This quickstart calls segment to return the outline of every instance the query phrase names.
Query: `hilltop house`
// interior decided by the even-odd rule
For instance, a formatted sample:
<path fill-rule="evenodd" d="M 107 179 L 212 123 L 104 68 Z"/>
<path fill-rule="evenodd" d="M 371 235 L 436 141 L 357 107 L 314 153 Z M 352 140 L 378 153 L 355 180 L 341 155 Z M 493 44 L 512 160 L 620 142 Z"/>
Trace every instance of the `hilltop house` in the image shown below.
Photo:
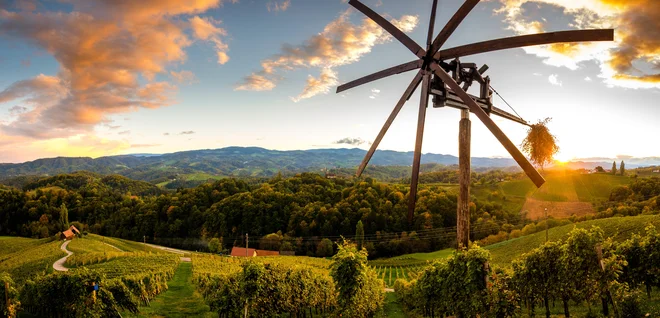
<path fill-rule="evenodd" d="M 60 234 L 60 239 L 67 240 L 71 240 L 75 237 L 76 233 L 78 235 L 80 235 L 80 233 L 78 229 L 74 226 L 72 224 L 68 230 L 64 231 Z"/>

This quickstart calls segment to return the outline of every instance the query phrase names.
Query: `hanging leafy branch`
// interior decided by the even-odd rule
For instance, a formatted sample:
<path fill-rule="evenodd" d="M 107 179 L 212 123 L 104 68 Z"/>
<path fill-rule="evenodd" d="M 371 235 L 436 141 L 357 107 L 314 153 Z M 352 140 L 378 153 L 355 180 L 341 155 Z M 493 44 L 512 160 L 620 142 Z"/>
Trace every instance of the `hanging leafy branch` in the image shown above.
<path fill-rule="evenodd" d="M 521 145 L 523 152 L 527 153 L 531 160 L 542 169 L 547 164 L 552 162 L 554 156 L 559 150 L 556 137 L 550 133 L 547 125 L 551 120 L 551 118 L 547 118 L 543 120 L 531 125 L 526 136 Z"/>

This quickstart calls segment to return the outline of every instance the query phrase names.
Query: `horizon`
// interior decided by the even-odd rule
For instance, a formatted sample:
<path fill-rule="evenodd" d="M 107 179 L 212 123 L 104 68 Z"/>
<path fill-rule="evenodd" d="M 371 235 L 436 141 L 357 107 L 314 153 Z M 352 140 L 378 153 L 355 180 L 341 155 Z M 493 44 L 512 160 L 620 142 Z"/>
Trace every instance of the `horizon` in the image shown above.
<path fill-rule="evenodd" d="M 218 148 L 203 148 L 169 152 L 157 153 L 146 152 L 109 155 L 105 155 L 93 157 L 89 156 L 61 156 L 45 157 L 29 160 L 17 162 L 0 162 L 0 164 L 21 164 L 35 161 L 62 158 L 86 158 L 95 159 L 107 157 L 124 156 L 133 156 L 137 157 L 144 156 L 159 156 L 178 153 L 201 151 L 208 151 L 219 150 L 229 148 L 257 148 L 269 151 L 289 152 L 302 151 L 327 150 L 358 150 L 366 152 L 366 150 L 358 147 L 316 148 L 283 150 L 254 146 L 227 146 Z M 577 163 L 581 162 L 590 163 L 594 163 L 612 160 L 619 161 L 646 159 L 659 159 L 660 155 L 655 156 L 637 157 L 632 156 L 604 157 L 574 158 L 567 161 L 563 161 L 555 159 L 552 165 L 562 165 L 568 163 Z M 503 159 L 507 159 L 514 160 L 509 156 L 473 156 L 470 158 Z M 458 156 L 451 154 L 428 152 L 423 152 L 422 155 L 433 155 L 450 156 L 458 158 Z M 401 151 L 385 149 L 379 149 L 375 152 L 384 151 L 389 151 L 401 153 L 412 153 L 415 151 Z M 517 163 L 510 166 L 518 167 Z M 653 167 L 655 164 L 651 164 Z"/>
<path fill-rule="evenodd" d="M 373 25 L 343 1 L 313 2 L 290 0 L 259 2 L 220 1 L 164 3 L 151 2 L 138 5 L 83 1 L 60 3 L 20 0 L 0 4 L 0 64 L 6 71 L 0 74 L 0 162 L 23 162 L 52 157 L 101 157 L 134 153 L 167 153 L 234 146 L 263 148 L 276 150 L 329 149 L 334 146 L 368 148 L 412 75 L 401 74 L 335 95 L 337 85 L 412 59 L 409 53 L 381 29 Z M 571 45 L 527 47 L 465 57 L 465 62 L 488 64 L 493 86 L 529 123 L 551 116 L 550 131 L 557 136 L 560 148 L 556 159 L 563 162 L 585 158 L 645 158 L 659 155 L 639 134 L 660 135 L 658 99 L 660 92 L 657 67 L 660 62 L 660 34 L 646 22 L 660 19 L 651 0 L 633 2 L 593 0 L 573 4 L 558 0 L 499 0 L 479 3 L 447 43 L 447 47 L 508 36 L 571 29 L 615 27 L 615 41 Z M 422 152 L 457 156 L 459 111 L 429 108 Z M 365 0 L 365 4 L 387 16 L 420 44 L 425 36 L 431 1 L 408 2 Z M 416 93 L 400 112 L 378 149 L 409 152 L 414 148 L 416 117 Z M 476 117 L 472 116 L 472 157 L 509 158 L 509 154 Z M 494 120 L 517 146 L 526 134 L 526 126 L 496 118 Z M 435 28 L 437 32 L 461 3 L 440 1 Z M 493 96 L 494 106 L 511 111 L 497 96 Z"/>

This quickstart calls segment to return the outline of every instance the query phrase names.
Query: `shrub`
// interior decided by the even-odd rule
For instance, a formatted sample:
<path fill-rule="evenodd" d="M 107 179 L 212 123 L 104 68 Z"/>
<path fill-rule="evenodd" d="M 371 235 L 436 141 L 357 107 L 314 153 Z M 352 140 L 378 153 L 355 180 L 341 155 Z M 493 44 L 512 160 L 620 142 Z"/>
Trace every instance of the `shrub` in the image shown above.
<path fill-rule="evenodd" d="M 12 318 L 16 317 L 17 311 L 21 303 L 18 300 L 18 292 L 11 277 L 8 273 L 2 272 L 4 273 L 0 273 L 0 296 L 7 296 L 6 302 L 4 298 L 0 302 L 0 313 L 3 317 Z M 9 288 L 5 289 L 7 285 Z"/>

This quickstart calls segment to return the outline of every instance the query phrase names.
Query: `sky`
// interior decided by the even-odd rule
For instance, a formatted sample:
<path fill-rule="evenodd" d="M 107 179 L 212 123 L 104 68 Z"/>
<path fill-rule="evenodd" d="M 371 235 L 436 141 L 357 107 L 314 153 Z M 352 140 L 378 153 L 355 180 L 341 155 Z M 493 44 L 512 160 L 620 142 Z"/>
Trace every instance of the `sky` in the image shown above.
<path fill-rule="evenodd" d="M 237 146 L 253 146 L 282 150 L 325 148 L 368 148 L 416 72 L 399 74 L 336 94 L 337 85 L 415 58 L 411 52 L 343 0 L 120 0 L 0 1 L 0 162 L 19 162 L 55 156 L 99 156 L 136 153 L 158 153 Z M 660 133 L 660 2 L 656 0 L 482 0 L 452 35 L 443 48 L 509 36 L 574 29 L 615 28 L 615 42 L 554 45 L 505 50 L 464 57 L 460 61 L 488 65 L 492 85 L 526 121 L 535 122 L 551 116 L 550 130 L 559 140 L 559 160 L 592 157 L 660 156 L 656 140 Z M 420 44 L 425 45 L 432 0 L 362 0 Z M 460 110 L 428 107 L 422 152 L 457 155 Z M 378 148 L 408 152 L 414 149 L 419 89 L 399 114 Z M 472 116 L 472 157 L 509 157 L 506 151 L 477 118 Z M 440 0 L 435 27 L 436 34 L 460 6 L 462 1 Z M 495 121 L 516 145 L 522 143 L 527 127 L 495 117 Z M 495 95 L 495 106 L 513 112 Z"/>

